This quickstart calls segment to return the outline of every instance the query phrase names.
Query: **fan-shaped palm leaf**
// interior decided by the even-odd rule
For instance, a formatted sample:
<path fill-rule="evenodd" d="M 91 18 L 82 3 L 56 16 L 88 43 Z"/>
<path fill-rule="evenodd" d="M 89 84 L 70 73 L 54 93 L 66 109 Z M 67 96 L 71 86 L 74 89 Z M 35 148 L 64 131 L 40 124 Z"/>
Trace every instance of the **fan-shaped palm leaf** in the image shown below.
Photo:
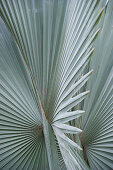
<path fill-rule="evenodd" d="M 82 123 L 82 127 L 84 130 L 82 136 L 82 140 L 88 160 L 92 169 L 112 169 L 113 167 L 113 153 L 112 149 L 113 145 L 113 26 L 113 1 L 109 1 L 104 21 L 102 30 L 100 34 L 95 43 L 96 49 L 94 56 L 92 58 L 91 62 L 90 67 L 94 69 L 95 71 L 93 75 L 89 81 L 87 86 L 89 90 L 90 89 L 91 89 L 91 93 L 88 99 L 86 99 L 84 109 L 86 109 L 87 114 L 85 115 Z"/>
<path fill-rule="evenodd" d="M 23 0 L 0 0 L 0 14 L 3 20 L 0 20 L 0 76 L 1 87 L 0 92 L 0 162 L 0 169 L 41 169 L 39 170 L 48 169 L 54 170 L 65 169 L 88 169 L 88 167 L 80 154 L 81 144 L 79 139 L 75 141 L 72 137 L 82 132 L 79 128 L 73 125 L 73 120 L 80 117 L 85 112 L 80 109 L 73 110 L 72 108 L 79 105 L 89 93 L 89 90 L 80 90 L 86 83 L 92 73 L 92 69 L 84 72 L 89 63 L 91 57 L 94 51 L 94 41 L 100 31 L 100 26 L 102 26 L 103 20 L 99 23 L 105 5 L 105 1 L 95 0 L 75 0 L 67 1 L 61 0 Z M 86 102 L 84 107 L 87 112 L 82 122 L 81 127 L 87 129 L 91 118 L 94 114 L 89 115 L 90 108 L 86 108 Z M 109 83 L 111 80 L 110 65 L 103 86 L 103 91 L 99 94 L 107 93 L 106 88 L 112 89 Z M 103 76 L 99 79 L 97 75 L 97 92 L 102 86 L 104 68 L 97 73 Z M 87 155 L 91 167 L 98 167 L 96 163 L 93 162 L 88 154 Z M 92 59 L 90 67 L 96 69 L 95 59 Z M 91 89 L 91 83 L 95 81 L 93 77 L 89 83 L 88 88 Z M 100 105 L 100 109 L 103 103 L 101 99 L 102 95 L 98 98 Z M 95 96 L 93 91 L 90 97 L 92 102 Z M 86 131 L 85 129 L 81 138 L 83 142 Z M 102 63 L 107 66 L 108 62 L 106 61 Z M 99 160 L 104 158 L 99 156 Z M 106 102 L 107 111 L 108 110 L 108 106 Z M 109 13 L 110 9 L 105 13 Z M 99 108 L 95 104 L 96 109 Z M 86 122 L 88 126 L 84 126 Z M 7 30 L 6 25 L 10 31 Z M 4 20 L 6 27 L 3 22 Z M 109 76 L 107 80 L 107 75 Z M 106 125 L 104 129 L 106 130 Z"/>

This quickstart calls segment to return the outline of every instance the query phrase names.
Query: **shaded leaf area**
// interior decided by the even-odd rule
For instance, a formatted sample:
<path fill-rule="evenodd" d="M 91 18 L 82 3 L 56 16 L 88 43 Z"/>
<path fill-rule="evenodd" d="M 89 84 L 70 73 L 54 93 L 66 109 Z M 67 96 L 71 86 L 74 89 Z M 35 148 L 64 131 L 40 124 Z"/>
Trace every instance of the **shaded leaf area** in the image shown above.
<path fill-rule="evenodd" d="M 112 169 L 113 167 L 113 149 L 112 151 L 113 143 L 113 1 L 109 1 L 106 9 L 105 18 L 104 18 L 102 30 L 95 43 L 96 50 L 94 55 L 91 60 L 90 67 L 94 69 L 95 70 L 93 75 L 89 81 L 88 82 L 87 89 L 91 89 L 91 93 L 87 99 L 86 98 L 84 108 L 86 111 L 86 113 L 83 118 L 81 127 L 84 129 L 81 139 L 90 165 L 92 170 L 93 169 Z"/>
<path fill-rule="evenodd" d="M 0 0 L 0 14 L 2 18 L 0 30 L 0 87 L 1 85 L 0 94 L 0 156 L 0 168 L 5 170 L 10 169 L 51 169 L 67 169 L 71 170 L 80 169 L 88 169 L 88 167 L 82 158 L 80 150 L 81 150 L 79 136 L 76 142 L 71 136 L 82 133 L 80 129 L 70 122 L 81 116 L 84 112 L 78 106 L 86 97 L 89 93 L 89 90 L 83 90 L 80 92 L 81 88 L 86 84 L 92 72 L 92 69 L 88 69 L 84 74 L 84 70 L 88 65 L 91 57 L 94 51 L 94 42 L 100 30 L 100 25 L 98 25 L 104 9 L 105 1 L 95 0 L 77 0 L 76 2 L 73 0 L 47 0 L 9 0 Z M 78 108 L 73 111 L 72 108 L 76 106 Z M 10 31 L 7 30 L 6 25 Z M 6 27 L 3 23 L 4 20 Z"/>

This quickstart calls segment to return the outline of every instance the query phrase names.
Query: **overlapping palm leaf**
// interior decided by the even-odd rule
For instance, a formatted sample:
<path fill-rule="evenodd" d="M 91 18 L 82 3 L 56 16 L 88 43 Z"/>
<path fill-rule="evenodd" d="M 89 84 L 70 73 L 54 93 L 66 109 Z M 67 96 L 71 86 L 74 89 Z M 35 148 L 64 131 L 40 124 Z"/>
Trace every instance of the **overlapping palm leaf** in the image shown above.
<path fill-rule="evenodd" d="M 82 140 L 85 152 L 87 156 L 91 169 L 112 169 L 113 167 L 113 149 L 112 151 L 113 143 L 113 1 L 109 1 L 106 11 L 102 30 L 99 36 L 95 42 L 95 44 L 96 48 L 95 53 L 91 60 L 90 67 L 94 69 L 94 73 L 91 78 L 88 82 L 87 87 L 89 89 L 91 89 L 91 93 L 87 99 L 85 101 L 84 110 L 85 108 L 87 114 L 85 115 L 84 116 L 82 123 L 82 127 L 84 130 L 82 136 Z"/>
<path fill-rule="evenodd" d="M 82 148 L 71 139 L 70 134 L 80 134 L 81 130 L 75 126 L 71 126 L 68 122 L 73 120 L 83 115 L 84 111 L 78 110 L 72 111 L 73 107 L 78 105 L 89 94 L 89 90 L 79 93 L 80 89 L 85 85 L 92 72 L 92 70 L 85 73 L 83 71 L 89 63 L 91 57 L 94 51 L 93 46 L 96 38 L 100 30 L 98 23 L 104 9 L 105 1 L 95 0 L 79 0 L 73 1 L 65 0 L 23 0 L 0 0 L 0 14 L 2 18 L 0 30 L 0 79 L 1 83 L 0 96 L 0 156 L 0 169 L 50 169 L 65 169 L 65 165 L 69 169 L 87 169 L 87 166 L 80 156 L 78 150 Z M 6 25 L 11 33 L 7 30 Z M 5 22 L 6 26 L 2 23 Z"/>

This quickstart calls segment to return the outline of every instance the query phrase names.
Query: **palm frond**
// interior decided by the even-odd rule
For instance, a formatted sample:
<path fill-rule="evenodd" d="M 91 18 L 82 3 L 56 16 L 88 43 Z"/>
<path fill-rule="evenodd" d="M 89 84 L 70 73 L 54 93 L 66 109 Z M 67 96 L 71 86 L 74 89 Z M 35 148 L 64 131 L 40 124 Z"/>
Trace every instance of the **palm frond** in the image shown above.
<path fill-rule="evenodd" d="M 112 169 L 113 167 L 113 153 L 112 149 L 113 145 L 113 27 L 112 29 L 113 23 L 113 1 L 109 1 L 108 4 L 102 30 L 100 34 L 95 43 L 96 49 L 94 56 L 92 58 L 90 66 L 92 68 L 95 70 L 93 75 L 89 81 L 87 85 L 88 89 L 91 89 L 91 93 L 89 97 L 89 98 L 86 99 L 84 108 L 86 111 L 86 113 L 83 118 L 82 123 L 82 128 L 84 129 L 82 135 L 82 141 L 87 158 L 91 167 L 91 169 Z"/>
<path fill-rule="evenodd" d="M 92 70 L 87 72 L 81 78 L 81 75 L 88 64 L 94 51 L 93 45 L 97 36 L 100 31 L 98 24 L 104 10 L 105 1 L 95 0 L 76 0 L 76 2 L 73 0 L 47 0 L 49 1 L 43 0 L 10 0 L 0 0 L 0 14 L 7 27 L 10 29 L 10 34 L 1 20 L 0 35 L 0 73 L 1 87 L 0 94 L 1 102 L 0 125 L 0 155 L 2 155 L 0 159 L 0 168 L 5 170 L 9 168 L 16 169 L 60 169 L 60 161 L 58 158 L 58 150 L 60 147 L 61 161 L 63 159 L 67 168 L 71 170 L 76 169 L 88 169 L 87 165 L 82 159 L 77 151 L 82 148 L 66 134 L 78 134 L 82 131 L 75 126 L 70 126 L 68 122 L 80 116 L 84 112 L 79 110 L 72 112 L 73 107 L 83 101 L 89 92 L 88 90 L 80 93 L 78 92 L 86 83 L 92 72 Z"/>

